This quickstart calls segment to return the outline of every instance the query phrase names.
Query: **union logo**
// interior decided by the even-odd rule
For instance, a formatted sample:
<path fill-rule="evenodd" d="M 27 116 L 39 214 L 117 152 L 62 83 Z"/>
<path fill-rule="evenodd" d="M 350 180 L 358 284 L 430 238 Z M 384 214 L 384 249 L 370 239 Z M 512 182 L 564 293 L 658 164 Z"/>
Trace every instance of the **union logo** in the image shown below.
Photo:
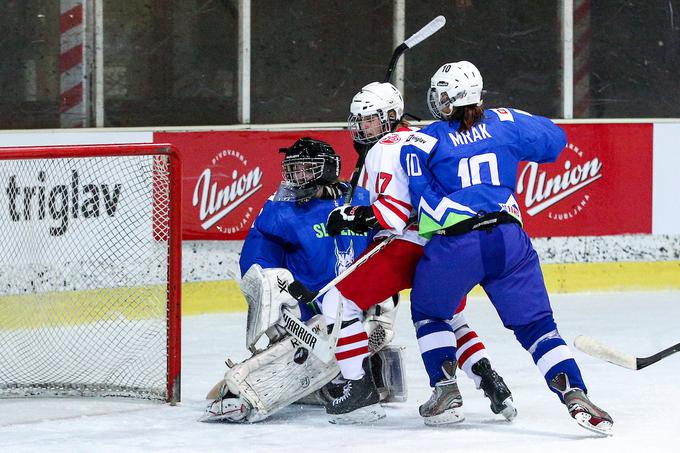
<path fill-rule="evenodd" d="M 589 186 L 603 177 L 602 169 L 604 164 L 596 157 L 589 159 L 584 156 L 584 151 L 574 144 L 569 142 L 557 163 L 561 163 L 564 171 L 556 175 L 548 175 L 546 171 L 541 170 L 536 162 L 530 162 L 521 172 L 518 179 L 517 192 L 518 196 L 524 194 L 524 202 L 525 212 L 530 216 L 534 216 L 545 211 L 548 218 L 557 221 L 564 221 L 579 215 L 587 206 L 591 197 L 588 192 Z M 570 202 L 562 202 L 568 198 Z"/>
<path fill-rule="evenodd" d="M 262 188 L 262 171 L 258 165 L 251 169 L 245 156 L 236 150 L 227 149 L 219 152 L 211 160 L 212 166 L 203 170 L 197 181 L 193 192 L 192 205 L 199 208 L 199 218 L 201 222 L 201 228 L 207 231 L 214 228 L 223 233 L 232 234 L 240 231 L 249 224 L 253 214 L 253 207 L 248 207 L 242 214 L 229 219 L 228 224 L 223 223 L 218 224 L 244 202 Z"/>

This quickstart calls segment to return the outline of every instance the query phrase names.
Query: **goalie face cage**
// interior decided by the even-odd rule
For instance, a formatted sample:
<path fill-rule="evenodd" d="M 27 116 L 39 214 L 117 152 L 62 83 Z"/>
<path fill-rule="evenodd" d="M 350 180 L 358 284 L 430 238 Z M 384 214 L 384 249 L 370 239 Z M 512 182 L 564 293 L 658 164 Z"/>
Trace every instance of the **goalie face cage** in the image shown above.
<path fill-rule="evenodd" d="M 0 252 L 0 397 L 47 396 L 120 396 L 177 402 L 180 398 L 180 347 L 181 235 L 180 231 L 181 169 L 176 151 L 169 145 L 143 145 L 64 146 L 25 148 L 0 148 L 0 237 L 4 238 Z"/>

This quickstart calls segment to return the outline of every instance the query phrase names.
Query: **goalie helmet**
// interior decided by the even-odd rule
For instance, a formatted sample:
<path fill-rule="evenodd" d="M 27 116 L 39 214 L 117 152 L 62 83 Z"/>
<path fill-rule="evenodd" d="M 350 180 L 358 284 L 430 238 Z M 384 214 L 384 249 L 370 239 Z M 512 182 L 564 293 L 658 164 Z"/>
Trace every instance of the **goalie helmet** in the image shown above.
<path fill-rule="evenodd" d="M 401 94 L 395 86 L 389 83 L 373 82 L 363 87 L 360 92 L 355 95 L 350 104 L 350 115 L 348 119 L 348 128 L 351 134 L 353 141 L 364 144 L 371 144 L 377 142 L 381 137 L 390 132 L 401 119 L 404 112 L 404 102 Z"/>
<path fill-rule="evenodd" d="M 287 184 L 296 189 L 304 189 L 337 182 L 339 176 L 341 163 L 340 158 L 335 152 L 331 145 L 325 142 L 308 137 L 304 137 L 297 140 L 294 144 L 287 148 L 281 148 L 280 152 L 285 153 L 285 157 L 282 163 L 282 177 Z"/>
<path fill-rule="evenodd" d="M 472 105 L 481 105 L 481 101 L 483 82 L 481 74 L 473 64 L 467 61 L 461 61 L 442 65 L 431 78 L 431 84 L 428 94 L 428 106 L 433 116 L 439 119 L 445 119 L 453 111 L 453 107 Z"/>

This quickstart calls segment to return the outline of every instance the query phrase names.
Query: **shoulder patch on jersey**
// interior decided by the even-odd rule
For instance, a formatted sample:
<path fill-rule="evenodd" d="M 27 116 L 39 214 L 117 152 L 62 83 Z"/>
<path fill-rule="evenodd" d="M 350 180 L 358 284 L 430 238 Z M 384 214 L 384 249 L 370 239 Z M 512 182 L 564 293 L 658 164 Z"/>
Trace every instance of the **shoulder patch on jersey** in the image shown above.
<path fill-rule="evenodd" d="M 434 147 L 438 140 L 434 137 L 418 132 L 413 132 L 406 140 L 404 144 L 407 145 L 413 145 L 417 147 L 426 153 L 430 153 L 433 147 Z"/>
<path fill-rule="evenodd" d="M 401 139 L 400 135 L 396 133 L 392 133 L 385 136 L 379 141 L 379 143 L 384 144 L 393 144 L 398 143 Z"/>
<path fill-rule="evenodd" d="M 492 111 L 497 114 L 501 122 L 502 121 L 510 121 L 514 122 L 514 118 L 511 111 L 509 109 L 501 108 L 497 108 L 495 109 L 490 109 L 490 111 Z"/>

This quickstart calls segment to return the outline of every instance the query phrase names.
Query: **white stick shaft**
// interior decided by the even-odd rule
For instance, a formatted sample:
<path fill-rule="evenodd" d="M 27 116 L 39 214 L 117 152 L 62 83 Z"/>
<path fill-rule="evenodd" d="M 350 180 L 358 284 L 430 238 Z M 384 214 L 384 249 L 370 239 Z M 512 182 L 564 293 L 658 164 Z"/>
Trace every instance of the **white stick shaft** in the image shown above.
<path fill-rule="evenodd" d="M 446 21 L 445 17 L 440 15 L 431 21 L 417 32 L 415 33 L 404 42 L 409 49 L 415 46 L 426 39 L 440 29 L 445 25 Z"/>
<path fill-rule="evenodd" d="M 633 355 L 620 352 L 609 347 L 588 336 L 580 335 L 574 341 L 574 346 L 583 352 L 592 356 L 619 366 L 634 370 L 637 370 L 637 363 L 636 359 Z"/>

